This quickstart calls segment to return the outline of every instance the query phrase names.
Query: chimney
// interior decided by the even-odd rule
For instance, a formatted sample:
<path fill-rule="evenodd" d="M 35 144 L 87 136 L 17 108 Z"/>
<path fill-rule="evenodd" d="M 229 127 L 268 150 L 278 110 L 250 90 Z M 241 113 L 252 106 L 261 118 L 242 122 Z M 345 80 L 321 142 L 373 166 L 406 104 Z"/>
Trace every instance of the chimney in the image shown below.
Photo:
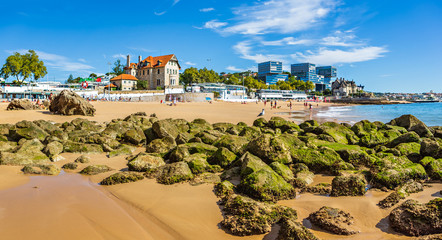
<path fill-rule="evenodd" d="M 127 66 L 129 69 L 130 65 L 130 55 L 127 55 Z"/>
<path fill-rule="evenodd" d="M 140 56 L 138 56 L 138 63 L 142 63 L 141 62 L 142 57 Z"/>

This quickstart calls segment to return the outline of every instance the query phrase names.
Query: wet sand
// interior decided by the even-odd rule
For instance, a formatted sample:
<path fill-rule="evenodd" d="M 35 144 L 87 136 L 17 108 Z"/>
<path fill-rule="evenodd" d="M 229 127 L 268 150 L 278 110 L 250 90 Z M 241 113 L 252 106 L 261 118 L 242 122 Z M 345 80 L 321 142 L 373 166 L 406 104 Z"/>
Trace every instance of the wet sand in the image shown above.
<path fill-rule="evenodd" d="M 222 122 L 229 122 L 233 123 L 244 122 L 251 125 L 263 108 L 265 109 L 265 113 L 264 118 L 269 119 L 277 113 L 289 112 L 290 108 L 287 106 L 288 102 L 278 102 L 279 109 L 271 109 L 268 102 L 265 107 L 263 102 L 246 104 L 227 102 L 218 102 L 216 101 L 211 104 L 206 102 L 202 103 L 178 103 L 177 106 L 169 106 L 164 104 L 149 102 L 91 102 L 96 109 L 96 115 L 93 117 L 82 117 L 99 122 L 107 122 L 113 119 L 119 118 L 123 118 L 133 113 L 142 111 L 149 115 L 155 113 L 160 119 L 169 118 L 182 118 L 191 121 L 197 118 L 201 118 L 205 119 L 211 123 Z M 0 123 L 9 123 L 14 124 L 19 121 L 24 120 L 30 120 L 30 121 L 42 119 L 60 123 L 78 118 L 80 116 L 68 116 L 52 115 L 49 111 L 43 110 L 13 111 L 6 111 L 7 103 L 0 103 Z M 292 111 L 301 111 L 308 110 L 303 106 L 303 102 L 293 102 Z M 331 106 L 334 104 L 328 103 L 318 103 L 319 107 Z M 280 115 L 276 116 L 290 117 L 288 114 Z"/>

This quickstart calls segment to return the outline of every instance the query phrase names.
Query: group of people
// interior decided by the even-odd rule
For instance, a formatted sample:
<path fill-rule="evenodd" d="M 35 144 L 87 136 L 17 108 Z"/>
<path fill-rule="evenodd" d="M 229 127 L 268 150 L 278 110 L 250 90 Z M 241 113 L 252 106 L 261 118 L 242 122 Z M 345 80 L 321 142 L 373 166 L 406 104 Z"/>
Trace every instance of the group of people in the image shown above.
<path fill-rule="evenodd" d="M 282 106 L 277 106 L 278 104 L 276 100 L 274 101 L 270 101 L 270 103 L 271 109 L 275 108 L 273 109 L 279 108 Z M 264 100 L 264 106 L 266 106 L 267 102 L 267 100 Z M 291 102 L 290 103 L 291 105 Z"/>

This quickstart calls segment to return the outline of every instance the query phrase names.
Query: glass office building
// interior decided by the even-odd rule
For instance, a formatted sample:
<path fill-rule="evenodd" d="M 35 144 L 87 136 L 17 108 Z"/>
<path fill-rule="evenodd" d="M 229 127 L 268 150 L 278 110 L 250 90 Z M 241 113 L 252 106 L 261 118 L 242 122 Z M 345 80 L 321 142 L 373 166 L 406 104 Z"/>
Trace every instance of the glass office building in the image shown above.
<path fill-rule="evenodd" d="M 300 63 L 298 64 L 292 64 L 291 67 L 291 75 L 294 76 L 303 81 L 310 81 L 314 83 L 319 83 L 319 80 L 316 73 L 316 65 L 311 63 Z"/>
<path fill-rule="evenodd" d="M 258 79 L 264 82 L 268 85 L 276 84 L 276 82 L 281 81 L 287 81 L 288 79 L 288 75 L 286 74 L 282 74 L 283 71 L 282 62 L 274 61 L 269 61 L 267 62 L 259 63 L 258 66 Z"/>
<path fill-rule="evenodd" d="M 332 80 L 336 78 L 337 76 L 337 68 L 332 66 L 322 66 L 320 67 L 316 67 L 316 74 L 324 77 L 324 84 L 328 84 L 327 85 L 331 84 Z"/>

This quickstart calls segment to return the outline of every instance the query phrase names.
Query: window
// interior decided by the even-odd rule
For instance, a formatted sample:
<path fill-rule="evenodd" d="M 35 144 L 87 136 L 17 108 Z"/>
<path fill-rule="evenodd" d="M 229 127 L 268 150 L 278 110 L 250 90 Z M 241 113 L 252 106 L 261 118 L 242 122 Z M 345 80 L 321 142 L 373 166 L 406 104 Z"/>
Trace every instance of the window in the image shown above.
<path fill-rule="evenodd" d="M 159 70 L 158 68 L 157 73 L 160 74 L 160 69 Z"/>
<path fill-rule="evenodd" d="M 170 69 L 168 67 L 167 72 L 168 75 L 170 70 Z"/>
<path fill-rule="evenodd" d="M 149 68 L 147 71 L 147 75 L 149 75 Z"/>
<path fill-rule="evenodd" d="M 157 79 L 157 85 L 158 87 L 161 83 L 161 80 L 159 79 Z"/>
<path fill-rule="evenodd" d="M 143 70 L 143 75 L 145 75 L 145 70 Z"/>

